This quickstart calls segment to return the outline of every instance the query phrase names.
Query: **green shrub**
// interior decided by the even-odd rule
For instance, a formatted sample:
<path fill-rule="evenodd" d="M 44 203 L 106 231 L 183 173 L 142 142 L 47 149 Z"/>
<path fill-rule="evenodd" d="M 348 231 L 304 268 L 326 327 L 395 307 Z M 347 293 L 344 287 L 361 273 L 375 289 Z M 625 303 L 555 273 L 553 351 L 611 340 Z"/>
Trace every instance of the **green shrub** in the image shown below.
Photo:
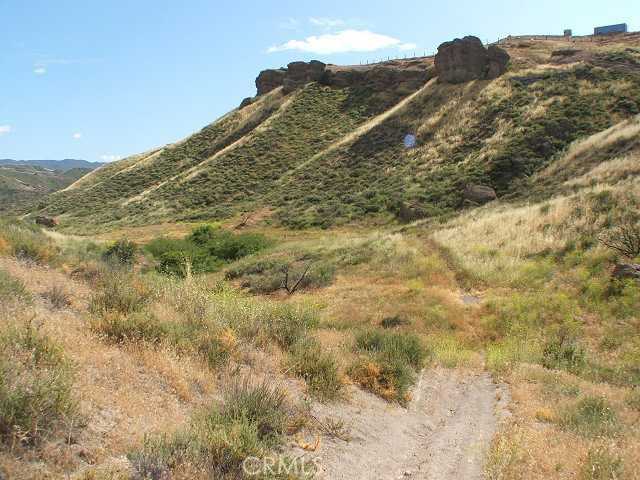
<path fill-rule="evenodd" d="M 417 371 L 421 369 L 427 357 L 427 352 L 419 338 L 415 334 L 394 332 L 379 330 L 369 330 L 358 334 L 355 344 L 356 351 L 364 355 L 351 366 L 349 374 L 357 383 L 388 400 L 397 400 L 402 403 L 406 403 L 408 399 L 409 388 L 414 384 L 417 377 Z"/>
<path fill-rule="evenodd" d="M 409 325 L 410 323 L 408 320 L 398 315 L 386 317 L 381 320 L 380 324 L 383 328 L 388 329 L 403 326 Z"/>
<path fill-rule="evenodd" d="M 381 330 L 369 330 L 359 334 L 356 338 L 356 350 L 387 359 L 396 359 L 404 362 L 417 369 L 421 368 L 427 356 L 427 352 L 419 338 L 415 334 L 407 333 L 386 332 Z"/>
<path fill-rule="evenodd" d="M 578 373 L 583 369 L 586 364 L 586 355 L 584 349 L 578 344 L 577 340 L 560 336 L 550 339 L 545 345 L 543 349 L 543 356 L 542 363 L 545 368 L 552 369 L 563 369 L 574 373 Z"/>
<path fill-rule="evenodd" d="M 34 444 L 53 433 L 62 422 L 75 414 L 76 405 L 71 396 L 72 379 L 71 370 L 60 348 L 30 325 L 16 327 L 4 327 L 0 335 L 0 439 L 7 444 L 19 443 L 26 444 Z"/>
<path fill-rule="evenodd" d="M 584 436 L 589 437 L 612 436 L 619 430 L 619 424 L 616 413 L 604 397 L 587 396 L 562 411 L 560 417 L 560 425 L 567 430 L 571 430 Z"/>
<path fill-rule="evenodd" d="M 337 363 L 333 355 L 327 352 L 324 352 L 318 342 L 312 339 L 300 342 L 294 346 L 289 358 L 289 363 L 292 373 L 304 379 L 311 394 L 318 397 L 323 400 L 334 400 L 340 396 L 343 385 L 341 380 Z"/>
<path fill-rule="evenodd" d="M 254 385 L 246 379 L 233 384 L 225 390 L 222 407 L 212 407 L 194 416 L 188 428 L 170 436 L 152 437 L 147 438 L 141 451 L 130 453 L 129 458 L 139 478 L 160 478 L 186 465 L 207 473 L 212 479 L 231 480 L 247 478 L 242 468 L 243 463 L 247 457 L 262 458 L 282 443 L 282 436 L 286 429 L 290 413 L 284 392 L 279 388 L 269 386 L 265 383 Z"/>
<path fill-rule="evenodd" d="M 203 225 L 194 229 L 190 235 L 183 239 L 177 240 L 163 237 L 150 241 L 145 248 L 159 261 L 158 272 L 183 277 L 189 272 L 197 274 L 217 271 L 226 263 L 255 253 L 268 247 L 270 243 L 267 238 L 259 234 L 238 234 L 210 225 Z"/>
<path fill-rule="evenodd" d="M 103 255 L 103 259 L 108 262 L 125 266 L 129 266 L 133 265 L 138 248 L 135 243 L 125 238 L 123 238 L 115 242 L 107 248 Z"/>
<path fill-rule="evenodd" d="M 303 305 L 276 304 L 271 306 L 270 312 L 263 320 L 263 329 L 269 339 L 274 340 L 285 350 L 290 350 L 295 345 L 306 338 L 311 330 L 317 328 L 319 322 L 319 318 L 316 310 Z"/>
<path fill-rule="evenodd" d="M 97 290 L 93 295 L 90 302 L 90 308 L 91 312 L 98 315 L 113 312 L 119 313 L 125 315 L 141 310 L 148 301 L 150 294 L 147 288 L 139 278 L 130 273 L 116 270 L 113 270 L 105 272 L 101 278 Z"/>

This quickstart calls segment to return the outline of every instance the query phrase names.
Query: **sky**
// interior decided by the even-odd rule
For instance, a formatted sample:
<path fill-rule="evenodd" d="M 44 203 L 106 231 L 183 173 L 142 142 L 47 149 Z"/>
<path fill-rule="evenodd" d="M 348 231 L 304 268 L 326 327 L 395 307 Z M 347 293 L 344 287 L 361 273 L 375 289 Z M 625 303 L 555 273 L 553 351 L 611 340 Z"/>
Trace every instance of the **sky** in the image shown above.
<path fill-rule="evenodd" d="M 432 1 L 428 0 L 220 1 L 206 0 L 0 0 L 0 158 L 29 159 L 77 158 L 92 161 L 112 161 L 178 140 L 205 126 L 238 105 L 244 97 L 255 95 L 255 78 L 262 69 L 281 67 L 292 61 L 318 59 L 326 63 L 353 64 L 385 58 L 432 54 L 443 41 L 471 34 L 489 42 L 511 34 L 561 34 L 564 28 L 572 28 L 575 35 L 592 33 L 594 26 L 626 22 L 631 30 L 640 30 L 640 9 L 636 0 L 509 1 L 487 0 Z"/>

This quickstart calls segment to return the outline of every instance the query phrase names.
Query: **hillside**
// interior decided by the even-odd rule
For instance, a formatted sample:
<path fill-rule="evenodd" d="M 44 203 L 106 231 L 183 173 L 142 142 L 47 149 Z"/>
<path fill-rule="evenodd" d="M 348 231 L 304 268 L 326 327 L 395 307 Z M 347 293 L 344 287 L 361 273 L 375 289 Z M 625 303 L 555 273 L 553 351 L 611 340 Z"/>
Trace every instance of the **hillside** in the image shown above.
<path fill-rule="evenodd" d="M 24 213 L 38 206 L 45 198 L 49 194 L 64 188 L 73 183 L 92 170 L 91 169 L 74 167 L 65 164 L 65 169 L 54 170 L 47 168 L 18 162 L 5 165 L 0 160 L 0 214 L 15 214 Z"/>
<path fill-rule="evenodd" d="M 98 162 L 91 162 L 84 160 L 71 159 L 55 160 L 22 160 L 0 159 L 0 165 L 17 166 L 35 166 L 55 170 L 67 171 L 74 169 L 87 169 L 92 170 L 105 164 Z"/>
<path fill-rule="evenodd" d="M 377 65 L 340 66 L 298 62 L 258 74 L 257 95 L 187 139 L 99 167 L 50 197 L 35 213 L 58 216 L 56 230 L 35 225 L 30 218 L 0 220 L 0 478 L 24 480 L 208 480 L 293 479 L 638 480 L 640 456 L 640 34 L 596 38 L 510 38 L 488 48 L 470 37 L 442 44 L 437 58 L 396 60 Z"/>
<path fill-rule="evenodd" d="M 269 222 L 295 228 L 320 227 L 371 220 L 387 222 L 395 216 L 412 219 L 446 215 L 465 207 L 465 185 L 478 184 L 492 187 L 499 196 L 525 197 L 532 188 L 528 179 L 558 158 L 573 141 L 606 129 L 640 112 L 640 35 L 630 35 L 577 40 L 506 39 L 499 45 L 511 58 L 506 72 L 496 78 L 449 83 L 436 78 L 433 57 L 392 61 L 375 65 L 344 67 L 294 63 L 286 70 L 267 70 L 257 78 L 259 95 L 190 137 L 175 144 L 109 164 L 53 197 L 42 213 L 59 216 L 62 228 L 83 229 L 90 224 L 104 229 L 115 226 L 204 219 L 223 219 L 255 211 L 268 212 Z M 408 134 L 416 137 L 409 149 L 402 143 Z"/>

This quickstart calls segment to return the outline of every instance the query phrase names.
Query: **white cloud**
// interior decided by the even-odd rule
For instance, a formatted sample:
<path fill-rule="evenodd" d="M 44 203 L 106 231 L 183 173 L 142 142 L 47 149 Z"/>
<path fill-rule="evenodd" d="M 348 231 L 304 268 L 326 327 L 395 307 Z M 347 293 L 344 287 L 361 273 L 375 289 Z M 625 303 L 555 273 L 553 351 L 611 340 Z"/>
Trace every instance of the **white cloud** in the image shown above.
<path fill-rule="evenodd" d="M 406 50 L 416 47 L 412 44 L 404 43 L 399 39 L 385 35 L 376 33 L 366 30 L 350 30 L 341 31 L 336 33 L 308 37 L 303 40 L 291 40 L 281 45 L 273 46 L 268 49 L 268 53 L 293 50 L 318 54 L 327 54 L 351 52 L 369 52 L 394 47 Z"/>
<path fill-rule="evenodd" d="M 82 134 L 78 132 L 74 133 L 73 133 L 72 137 L 77 140 L 82 138 Z"/>
<path fill-rule="evenodd" d="M 12 126 L 10 125 L 0 125 L 0 136 L 10 133 L 12 130 Z"/>
<path fill-rule="evenodd" d="M 324 28 L 334 28 L 344 26 L 345 22 L 343 20 L 324 17 L 310 17 L 309 20 L 310 23 L 316 26 Z"/>
<path fill-rule="evenodd" d="M 43 75 L 47 73 L 47 71 L 46 67 L 42 66 L 38 66 L 36 65 L 33 70 L 34 74 L 39 75 Z"/>
<path fill-rule="evenodd" d="M 104 162 L 110 162 L 120 160 L 122 157 L 118 155 L 106 154 L 100 156 L 100 160 Z"/>

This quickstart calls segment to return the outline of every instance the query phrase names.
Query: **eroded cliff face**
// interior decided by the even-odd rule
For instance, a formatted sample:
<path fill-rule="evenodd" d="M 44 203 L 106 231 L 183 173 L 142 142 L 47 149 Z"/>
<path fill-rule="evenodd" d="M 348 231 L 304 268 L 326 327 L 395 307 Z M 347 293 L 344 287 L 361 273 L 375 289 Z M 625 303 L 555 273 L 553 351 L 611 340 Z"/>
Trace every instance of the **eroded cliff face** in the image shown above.
<path fill-rule="evenodd" d="M 263 95 L 279 87 L 283 87 L 283 93 L 287 94 L 311 82 L 318 82 L 324 85 L 342 88 L 357 86 L 363 86 L 379 92 L 389 91 L 398 94 L 405 95 L 417 90 L 434 76 L 433 59 L 424 58 L 408 60 L 394 60 L 377 64 L 346 66 L 328 65 L 315 60 L 308 62 L 292 62 L 286 68 L 263 70 L 256 79 L 257 95 Z"/>

